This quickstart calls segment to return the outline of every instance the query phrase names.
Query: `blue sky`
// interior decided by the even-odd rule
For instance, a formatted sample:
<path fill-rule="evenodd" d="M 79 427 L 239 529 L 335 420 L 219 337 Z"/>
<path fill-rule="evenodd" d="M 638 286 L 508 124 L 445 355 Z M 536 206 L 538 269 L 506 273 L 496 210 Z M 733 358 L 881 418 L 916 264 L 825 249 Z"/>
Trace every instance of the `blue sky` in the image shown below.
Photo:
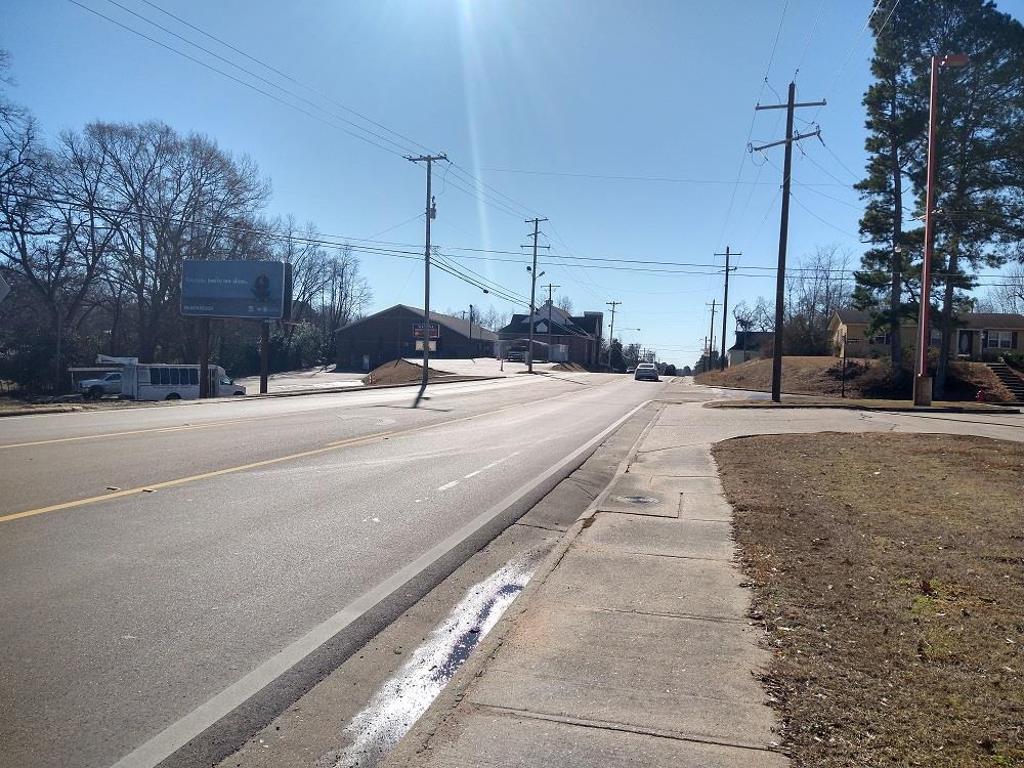
<path fill-rule="evenodd" d="M 871 38 L 864 28 L 872 4 L 866 0 L 764 0 L 759 2 L 484 0 L 384 0 L 260 2 L 253 0 L 152 0 L 155 4 L 291 76 L 301 87 L 203 37 L 140 0 L 79 0 L 83 4 L 311 111 L 295 93 L 337 114 L 330 126 L 135 35 L 65 0 L 6 0 L 0 46 L 11 51 L 15 85 L 10 96 L 32 109 L 47 135 L 97 119 L 115 121 L 163 120 L 180 131 L 207 133 L 225 149 L 252 157 L 274 186 L 269 211 L 314 222 L 323 233 L 422 246 L 423 168 L 339 130 L 338 117 L 360 122 L 345 106 L 458 163 L 456 172 L 437 165 L 434 188 L 439 209 L 432 240 L 441 246 L 520 252 L 530 227 L 522 220 L 532 214 L 549 217 L 541 268 L 579 310 L 606 310 L 605 301 L 620 300 L 615 335 L 659 349 L 661 359 L 686 365 L 696 358 L 709 325 L 708 303 L 721 297 L 721 276 L 705 265 L 677 275 L 579 266 L 569 255 L 721 265 L 725 245 L 743 253 L 730 287 L 730 304 L 773 293 L 773 276 L 744 276 L 743 268 L 776 264 L 781 148 L 750 157 L 745 144 L 781 138 L 783 111 L 754 113 L 754 104 L 783 101 L 787 84 L 795 76 L 799 100 L 828 99 L 827 108 L 802 110 L 798 120 L 819 122 L 827 147 L 811 139 L 796 153 L 790 231 L 791 264 L 821 244 L 848 249 L 854 267 L 863 247 L 857 240 L 858 198 L 849 187 L 864 164 L 862 94 L 868 81 Z M 374 310 L 400 302 L 422 306 L 422 265 L 413 260 L 361 254 L 361 265 L 374 290 Z M 515 256 L 451 250 L 459 263 L 520 294 L 529 295 L 529 276 Z M 445 274 L 434 272 L 432 306 L 439 311 L 486 304 L 522 312 Z M 276 91 L 133 16 L 117 4 L 165 25 L 293 92 Z M 1003 1 L 999 9 L 1024 17 L 1024 0 Z M 479 196 L 461 170 L 486 184 Z M 405 146 L 411 142 L 368 125 Z"/>

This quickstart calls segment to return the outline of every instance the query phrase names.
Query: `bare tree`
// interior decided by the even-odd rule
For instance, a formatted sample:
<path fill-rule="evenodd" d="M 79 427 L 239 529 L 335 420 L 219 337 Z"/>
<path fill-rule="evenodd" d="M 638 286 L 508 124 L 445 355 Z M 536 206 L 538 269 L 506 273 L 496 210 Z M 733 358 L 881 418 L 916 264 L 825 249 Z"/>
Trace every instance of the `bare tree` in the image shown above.
<path fill-rule="evenodd" d="M 835 310 L 851 306 L 854 282 L 849 266 L 852 256 L 835 245 L 818 247 L 813 255 L 802 260 L 797 269 L 791 272 L 786 281 L 787 295 L 785 319 L 786 351 L 793 354 L 821 355 L 830 353 L 828 334 L 828 323 Z"/>
<path fill-rule="evenodd" d="M 254 164 L 242 157 L 241 161 L 220 150 L 212 141 L 201 136 L 179 137 L 169 126 L 157 122 L 138 125 L 95 123 L 87 126 L 86 133 L 101 149 L 107 170 L 105 189 L 108 209 L 116 212 L 111 225 L 117 229 L 119 244 L 115 277 L 130 290 L 136 314 L 138 356 L 153 360 L 161 342 L 168 342 L 166 325 L 174 325 L 180 288 L 181 265 L 184 259 L 236 258 L 245 254 L 245 244 L 251 240 L 254 230 L 251 223 L 270 190 L 259 176 Z"/>
<path fill-rule="evenodd" d="M 1002 312 L 1016 314 L 1024 314 L 1024 266 L 1014 266 L 1009 272 L 1001 277 L 1001 283 L 991 289 L 985 299 L 986 309 L 995 312 Z"/>

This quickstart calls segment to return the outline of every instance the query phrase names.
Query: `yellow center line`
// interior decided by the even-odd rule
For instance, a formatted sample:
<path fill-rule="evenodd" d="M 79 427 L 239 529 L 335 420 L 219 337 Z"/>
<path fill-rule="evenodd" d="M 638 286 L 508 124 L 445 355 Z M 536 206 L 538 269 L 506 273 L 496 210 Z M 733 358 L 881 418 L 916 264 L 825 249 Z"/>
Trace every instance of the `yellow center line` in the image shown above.
<path fill-rule="evenodd" d="M 340 448 L 391 436 L 398 433 L 383 432 L 354 438 L 318 448 L 287 455 L 198 474 L 121 490 L 114 492 L 0 516 L 0 523 L 8 522 L 28 517 L 79 507 L 98 502 L 112 500 L 198 481 L 316 455 L 336 450 Z"/>
<path fill-rule="evenodd" d="M 396 431 L 379 432 L 329 443 L 322 447 L 259 461 L 117 491 L 0 516 L 0 524 L 53 512 L 76 508 L 95 503 L 117 499 L 235 473 L 318 455 L 361 444 L 410 434 L 494 415 L 511 409 L 523 407 L 524 403 L 516 403 L 501 408 L 471 415 Z M 544 403 L 577 394 L 573 391 L 545 398 Z M 159 430 L 185 429 L 189 427 L 161 428 Z M 215 424 L 201 426 L 217 426 L 230 422 L 219 422 Z M 247 421 L 258 420 L 254 418 L 237 421 Z M 80 438 L 64 438 L 70 440 Z"/>
<path fill-rule="evenodd" d="M 192 424 L 163 427 L 155 427 L 110 433 L 104 433 L 49 439 L 20 443 L 0 445 L 0 450 L 22 448 L 60 443 L 98 439 L 136 435 L 141 434 L 171 432 L 210 428 L 234 424 L 263 420 L 274 417 L 252 417 L 246 418 L 214 422 L 202 424 Z"/>

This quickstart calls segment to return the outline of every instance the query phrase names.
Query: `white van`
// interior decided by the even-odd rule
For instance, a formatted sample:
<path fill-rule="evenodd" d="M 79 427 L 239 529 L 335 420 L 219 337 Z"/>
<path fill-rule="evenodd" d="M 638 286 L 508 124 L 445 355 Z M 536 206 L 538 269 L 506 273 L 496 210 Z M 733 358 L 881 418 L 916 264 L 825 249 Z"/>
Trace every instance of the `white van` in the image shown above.
<path fill-rule="evenodd" d="M 195 399 L 199 398 L 199 365 L 158 364 L 133 364 L 125 366 L 122 370 L 121 385 L 121 396 L 137 400 L 164 400 Z M 220 397 L 246 394 L 246 387 L 234 383 L 220 366 L 210 365 L 208 369 L 211 396 Z"/>

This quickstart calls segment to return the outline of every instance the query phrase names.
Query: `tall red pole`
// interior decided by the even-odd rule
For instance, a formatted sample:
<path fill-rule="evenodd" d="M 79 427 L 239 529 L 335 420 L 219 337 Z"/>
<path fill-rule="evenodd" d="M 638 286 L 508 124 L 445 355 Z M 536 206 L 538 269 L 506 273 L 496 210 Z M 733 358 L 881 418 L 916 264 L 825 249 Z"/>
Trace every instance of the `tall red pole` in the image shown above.
<path fill-rule="evenodd" d="M 931 68 L 926 187 L 925 237 L 921 284 L 921 301 L 919 314 L 916 371 L 914 390 L 914 404 L 920 406 L 930 405 L 932 400 L 932 381 L 928 373 L 928 349 L 930 338 L 929 318 L 930 308 L 931 268 L 934 251 L 935 228 L 934 223 L 936 190 L 935 177 L 938 150 L 936 138 L 939 115 L 938 94 L 939 74 L 942 67 L 963 67 L 969 64 L 969 56 L 962 54 L 931 57 Z"/>
<path fill-rule="evenodd" d="M 914 404 L 920 406 L 930 405 L 932 397 L 932 382 L 928 372 L 928 350 L 930 338 L 929 320 L 931 275 L 931 266 L 934 250 L 934 222 L 935 188 L 934 179 L 937 150 L 936 141 L 938 114 L 938 77 L 943 58 L 936 56 L 931 57 L 930 97 L 927 157 L 926 186 L 925 236 L 921 283 L 916 370 L 914 393 Z"/>

